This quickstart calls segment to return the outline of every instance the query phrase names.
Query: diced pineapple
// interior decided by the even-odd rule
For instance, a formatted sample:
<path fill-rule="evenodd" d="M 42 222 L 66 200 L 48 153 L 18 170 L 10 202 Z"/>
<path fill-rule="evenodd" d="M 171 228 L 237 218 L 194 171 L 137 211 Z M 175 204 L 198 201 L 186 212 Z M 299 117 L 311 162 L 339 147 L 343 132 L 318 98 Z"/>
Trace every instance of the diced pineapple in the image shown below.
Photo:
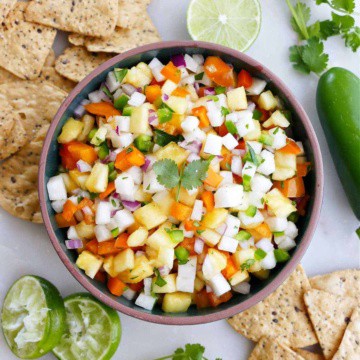
<path fill-rule="evenodd" d="M 142 185 L 137 189 L 137 190 L 134 196 L 135 201 L 144 202 L 151 202 L 152 196 L 151 196 L 152 194 L 144 192 L 144 189 Z"/>
<path fill-rule="evenodd" d="M 186 111 L 188 106 L 188 102 L 186 99 L 186 98 L 175 96 L 169 96 L 168 100 L 164 102 L 166 103 L 166 105 L 170 107 L 175 113 L 180 114 L 185 114 Z"/>
<path fill-rule="evenodd" d="M 226 209 L 220 208 L 215 208 L 210 212 L 206 213 L 201 223 L 204 227 L 212 229 L 216 229 L 219 225 L 225 222 L 228 212 Z"/>
<path fill-rule="evenodd" d="M 157 267 L 166 266 L 167 266 L 171 269 L 173 268 L 173 264 L 175 256 L 174 253 L 174 249 L 169 247 L 161 247 L 159 250 L 157 257 Z"/>
<path fill-rule="evenodd" d="M 190 152 L 182 148 L 175 143 L 173 142 L 168 143 L 166 146 L 159 149 L 155 154 L 157 160 L 168 159 L 170 159 L 174 161 L 179 166 L 183 164 L 186 160 L 189 155 Z"/>
<path fill-rule="evenodd" d="M 125 230 L 130 234 L 131 234 L 136 231 L 140 226 L 141 228 L 141 225 L 137 222 L 136 221 Z"/>
<path fill-rule="evenodd" d="M 247 141 L 255 141 L 259 139 L 261 135 L 261 126 L 259 121 L 253 119 L 254 129 L 249 132 L 244 136 L 244 140 Z"/>
<path fill-rule="evenodd" d="M 94 278 L 97 273 L 100 269 L 103 263 L 103 258 L 90 252 L 85 250 L 80 254 L 79 255 L 77 259 L 76 264 L 79 268 L 85 271 L 86 275 L 90 277 L 90 278 Z"/>
<path fill-rule="evenodd" d="M 127 270 L 123 272 L 118 275 L 119 279 L 126 283 L 137 283 L 150 276 L 153 275 L 153 267 L 150 262 L 145 255 L 140 255 L 142 256 L 136 256 L 135 259 L 134 268 L 130 270 Z"/>
<path fill-rule="evenodd" d="M 177 278 L 176 274 L 169 274 L 161 277 L 166 281 L 166 284 L 165 285 L 161 287 L 156 284 L 156 280 L 155 279 L 153 280 L 152 289 L 154 293 L 172 293 L 176 292 L 176 278 Z"/>
<path fill-rule="evenodd" d="M 246 109 L 247 107 L 247 100 L 246 93 L 244 87 L 241 87 L 234 89 L 227 92 L 227 100 L 228 106 L 231 111 L 242 110 Z"/>
<path fill-rule="evenodd" d="M 60 134 L 57 139 L 59 143 L 64 144 L 77 139 L 77 138 L 81 133 L 83 129 L 84 125 L 81 121 L 75 120 L 71 117 L 64 125 Z"/>
<path fill-rule="evenodd" d="M 86 189 L 86 183 L 89 177 L 89 175 L 85 173 L 81 173 L 81 172 L 75 169 L 76 170 L 70 170 L 69 173 L 68 173 L 72 181 L 75 182 L 77 188 L 78 187 L 79 187 L 84 190 Z"/>
<path fill-rule="evenodd" d="M 174 201 L 174 197 L 169 191 L 165 190 L 155 194 L 153 197 L 153 201 L 158 204 L 165 215 L 168 216 L 170 215 L 170 210 L 172 205 Z"/>
<path fill-rule="evenodd" d="M 95 119 L 93 116 L 87 114 L 83 116 L 82 121 L 84 125 L 84 126 L 81 133 L 77 138 L 78 141 L 86 142 L 88 135 L 93 128 L 94 127 Z"/>
<path fill-rule="evenodd" d="M 284 153 L 276 150 L 274 158 L 275 162 L 275 171 L 272 175 L 272 179 L 275 180 L 282 181 L 292 177 L 295 176 L 296 170 L 296 154 L 292 154 Z"/>
<path fill-rule="evenodd" d="M 190 194 L 189 193 L 185 188 L 181 187 L 180 189 L 179 196 L 179 202 L 180 202 L 185 205 L 192 207 L 194 204 L 197 197 L 198 191 L 198 189 L 197 188 L 195 192 Z M 172 191 L 172 196 L 173 194 L 174 198 L 177 192 L 177 189 L 174 188 Z"/>
<path fill-rule="evenodd" d="M 265 110 L 270 110 L 275 109 L 277 105 L 277 101 L 272 92 L 270 91 L 272 90 L 269 90 L 264 92 L 259 96 L 258 103 L 259 107 Z"/>
<path fill-rule="evenodd" d="M 229 282 L 231 286 L 234 286 L 242 282 L 250 280 L 249 279 L 249 275 L 247 271 L 246 270 L 242 271 L 240 271 L 242 270 L 238 271 L 230 277 Z"/>
<path fill-rule="evenodd" d="M 169 95 L 177 88 L 177 84 L 170 80 L 166 80 L 161 89 L 162 94 L 166 94 Z"/>
<path fill-rule="evenodd" d="M 99 193 L 104 192 L 106 189 L 108 185 L 108 175 L 109 169 L 107 165 L 105 164 L 100 163 L 96 163 L 92 169 L 91 173 L 87 180 L 86 181 L 85 186 L 90 192 Z"/>
<path fill-rule="evenodd" d="M 143 62 L 139 62 L 141 63 L 137 64 L 137 68 L 145 74 L 150 80 L 150 83 L 153 77 L 151 69 L 147 64 Z"/>
<path fill-rule="evenodd" d="M 168 222 L 162 225 L 162 226 L 149 236 L 147 240 L 146 239 L 146 244 L 151 247 L 158 250 L 162 248 L 163 247 L 171 248 L 175 248 L 177 244 L 177 243 L 173 242 L 170 237 L 168 233 L 166 232 L 165 228 L 171 229 L 172 224 Z"/>
<path fill-rule="evenodd" d="M 221 239 L 221 235 L 215 231 L 207 228 L 201 233 L 201 237 L 205 242 L 207 245 L 212 247 L 216 245 L 220 240 Z"/>
<path fill-rule="evenodd" d="M 130 270 L 134 268 L 135 264 L 135 257 L 134 252 L 133 250 L 128 248 L 124 250 L 118 254 L 114 257 L 113 265 L 114 271 L 118 274 L 126 270 Z"/>
<path fill-rule="evenodd" d="M 288 168 L 276 167 L 276 168 L 272 175 L 272 179 L 278 181 L 283 181 L 287 179 L 291 178 L 295 176 L 295 171 L 292 169 Z"/>
<path fill-rule="evenodd" d="M 227 263 L 227 259 L 225 255 L 221 252 L 213 248 L 212 248 L 208 250 L 208 255 L 213 265 L 219 272 L 226 268 Z"/>
<path fill-rule="evenodd" d="M 254 248 L 251 248 L 247 249 L 240 249 L 236 252 L 233 254 L 233 258 L 237 267 L 240 268 L 242 267 L 240 266 L 248 260 L 254 260 L 255 254 L 255 250 Z M 255 272 L 261 270 L 260 262 L 259 261 L 255 261 L 255 262 L 248 270 L 248 272 Z"/>
<path fill-rule="evenodd" d="M 144 87 L 145 85 L 149 85 L 152 79 L 152 75 L 151 70 L 149 71 L 148 65 L 142 62 L 142 63 L 137 64 L 139 65 L 133 67 L 129 70 L 128 71 L 123 81 L 123 82 L 128 83 L 132 85 L 137 88 L 140 87 Z"/>
<path fill-rule="evenodd" d="M 80 238 L 86 239 L 89 240 L 94 238 L 95 237 L 94 228 L 95 230 L 95 225 L 93 224 L 86 224 L 85 221 L 82 221 L 75 226 L 76 231 Z"/>
<path fill-rule="evenodd" d="M 200 292 L 205 286 L 205 281 L 204 281 L 198 277 L 196 277 L 195 280 L 194 284 L 194 288 L 196 292 Z"/>
<path fill-rule="evenodd" d="M 290 123 L 280 110 L 276 110 L 270 117 L 270 118 L 265 121 L 262 125 L 266 128 L 268 128 L 274 126 L 278 126 L 284 128 L 288 127 L 290 124 Z"/>
<path fill-rule="evenodd" d="M 145 243 L 148 236 L 148 231 L 147 229 L 143 227 L 140 227 L 132 233 L 129 237 L 127 241 L 128 246 L 133 247 L 143 246 Z"/>
<path fill-rule="evenodd" d="M 272 211 L 275 215 L 277 217 L 287 218 L 291 213 L 296 211 L 296 206 L 293 205 L 291 200 L 283 195 L 278 189 L 275 188 L 266 194 L 264 198 L 267 205 L 270 211 Z"/>
<path fill-rule="evenodd" d="M 185 85 L 185 89 L 189 92 L 190 96 L 190 100 L 194 102 L 198 100 L 199 98 L 197 93 L 196 90 L 193 85 L 187 84 L 189 85 Z"/>
<path fill-rule="evenodd" d="M 114 269 L 114 256 L 109 256 L 104 259 L 103 268 L 106 272 L 107 273 L 112 277 L 116 277 L 118 274 Z"/>
<path fill-rule="evenodd" d="M 264 280 L 268 278 L 270 273 L 270 270 L 269 270 L 262 269 L 258 271 L 253 273 L 252 275 L 253 275 L 258 278 L 262 280 Z"/>
<path fill-rule="evenodd" d="M 75 181 L 71 179 L 70 175 L 67 173 L 61 173 L 61 175 L 63 179 L 67 193 L 70 194 L 76 189 L 80 186 L 75 182 Z"/>
<path fill-rule="evenodd" d="M 101 126 L 96 132 L 92 138 L 90 142 L 93 145 L 98 146 L 103 143 L 106 139 L 106 138 L 108 131 L 107 126 Z"/>
<path fill-rule="evenodd" d="M 186 312 L 190 306 L 191 304 L 192 298 L 192 294 L 188 293 L 174 292 L 176 293 L 169 293 L 165 295 L 163 300 L 162 307 L 163 312 L 172 313 Z"/>
<path fill-rule="evenodd" d="M 130 132 L 134 133 L 135 134 L 147 134 L 150 130 L 151 132 L 150 127 L 148 120 L 149 113 L 148 112 L 148 108 L 146 104 L 144 104 L 138 107 L 134 108 L 133 108 L 130 119 Z"/>
<path fill-rule="evenodd" d="M 157 203 L 153 202 L 150 203 L 136 210 L 133 214 L 135 218 L 135 220 L 144 226 L 149 230 L 158 226 L 166 221 L 167 217 L 164 213 L 161 208 Z"/>

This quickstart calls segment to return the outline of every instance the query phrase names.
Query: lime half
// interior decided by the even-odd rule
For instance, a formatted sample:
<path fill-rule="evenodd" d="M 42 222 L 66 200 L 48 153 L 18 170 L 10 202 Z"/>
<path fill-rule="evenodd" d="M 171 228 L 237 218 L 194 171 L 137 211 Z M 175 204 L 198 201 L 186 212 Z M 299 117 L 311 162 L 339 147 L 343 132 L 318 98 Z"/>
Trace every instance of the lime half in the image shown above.
<path fill-rule="evenodd" d="M 119 317 L 116 311 L 103 304 L 88 293 L 78 293 L 70 296 L 64 299 L 65 304 L 67 329 L 64 334 L 59 344 L 53 349 L 53 353 L 61 360 L 107 360 L 111 358 L 116 351 L 120 342 L 121 334 L 121 325 Z"/>
<path fill-rule="evenodd" d="M 247 50 L 257 37 L 260 30 L 261 22 L 261 8 L 258 0 L 192 0 L 189 7 L 187 15 L 187 25 L 189 33 L 193 40 L 198 40 L 216 43 L 241 51 Z"/>
<path fill-rule="evenodd" d="M 21 278 L 15 282 L 6 295 L 3 306 L 1 316 L 3 332 L 6 340 L 9 346 L 15 355 L 21 358 L 37 358 L 43 355 L 52 349 L 59 341 L 63 333 L 65 325 L 65 312 L 64 303 L 57 289 L 49 282 L 42 278 L 30 275 Z"/>

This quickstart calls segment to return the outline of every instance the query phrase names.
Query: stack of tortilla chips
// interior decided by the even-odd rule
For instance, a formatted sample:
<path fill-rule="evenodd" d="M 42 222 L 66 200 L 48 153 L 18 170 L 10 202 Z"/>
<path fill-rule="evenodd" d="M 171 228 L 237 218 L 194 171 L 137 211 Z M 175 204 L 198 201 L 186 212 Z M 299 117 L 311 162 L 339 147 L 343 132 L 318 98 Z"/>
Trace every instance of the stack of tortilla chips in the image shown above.
<path fill-rule="evenodd" d="M 35 0 L 28 2 L 12 0 L 0 0 L 0 196 L 0 206 L 14 216 L 37 223 L 42 223 L 37 189 L 38 165 L 43 141 L 50 123 L 62 102 L 75 85 L 98 66 L 117 54 L 138 46 L 158 41 L 160 37 L 147 12 L 150 0 L 85 0 L 75 2 L 71 0 Z M 57 59 L 52 48 L 58 31 L 68 32 L 69 46 Z"/>

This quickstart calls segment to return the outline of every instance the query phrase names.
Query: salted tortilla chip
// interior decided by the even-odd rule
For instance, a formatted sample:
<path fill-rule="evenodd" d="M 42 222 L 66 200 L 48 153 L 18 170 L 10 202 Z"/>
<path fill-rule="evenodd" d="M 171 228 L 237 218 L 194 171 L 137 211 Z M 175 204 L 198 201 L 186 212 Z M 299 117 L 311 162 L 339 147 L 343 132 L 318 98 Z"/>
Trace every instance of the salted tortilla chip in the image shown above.
<path fill-rule="evenodd" d="M 155 26 L 147 13 L 145 12 L 142 16 L 139 25 L 131 29 L 127 29 L 117 28 L 111 37 L 105 39 L 87 38 L 85 44 L 88 51 L 96 52 L 100 52 L 121 53 L 136 47 L 155 42 L 160 41 L 161 39 Z"/>
<path fill-rule="evenodd" d="M 294 349 L 295 352 L 301 356 L 306 360 L 323 360 L 325 359 L 322 354 L 317 354 L 304 349 Z"/>
<path fill-rule="evenodd" d="M 45 67 L 50 67 L 55 65 L 56 56 L 54 50 L 52 49 L 50 49 L 49 53 L 45 61 L 44 66 Z"/>
<path fill-rule="evenodd" d="M 315 289 L 326 291 L 337 295 L 344 296 L 350 296 L 356 298 L 360 301 L 360 269 L 348 269 L 314 277 L 309 279 L 311 287 Z"/>
<path fill-rule="evenodd" d="M 355 310 L 354 310 L 349 323 L 346 329 L 338 351 L 334 354 L 333 360 L 356 360 L 360 359 L 360 304 Z"/>
<path fill-rule="evenodd" d="M 4 100 L 0 100 L 0 161 L 5 159 L 10 156 L 16 152 L 29 141 L 29 135 L 26 131 L 22 123 L 20 115 L 8 102 Z"/>
<path fill-rule="evenodd" d="M 68 93 L 73 90 L 76 85 L 76 83 L 62 76 L 58 73 L 56 72 L 55 67 L 44 67 L 39 78 L 40 81 L 44 81 L 49 82 L 55 85 L 59 88 L 63 90 Z"/>
<path fill-rule="evenodd" d="M 351 315 L 357 303 L 356 299 L 349 297 L 343 297 L 319 290 L 313 289 L 305 293 L 304 300 L 311 320 L 324 355 L 326 359 L 332 358 L 340 344 L 346 328 L 350 320 Z"/>
<path fill-rule="evenodd" d="M 17 81 L 21 80 L 21 79 L 10 72 L 0 67 L 0 84 L 2 84 L 10 82 Z"/>
<path fill-rule="evenodd" d="M 56 34 L 56 30 L 40 25 L 28 22 L 24 20 L 24 12 L 28 3 L 19 2 L 9 14 L 0 27 L 0 66 L 17 76 L 23 79 L 34 79 L 39 76 L 54 41 Z"/>
<path fill-rule="evenodd" d="M 259 341 L 250 355 L 248 360 L 280 360 L 278 359 L 285 360 L 304 360 L 301 356 L 297 354 L 287 346 L 278 341 L 277 339 L 269 337 L 262 337 Z"/>
<path fill-rule="evenodd" d="M 80 81 L 99 66 L 106 61 L 112 58 L 113 54 L 96 53 L 92 53 L 88 52 L 85 48 L 81 47 L 72 47 L 66 49 L 64 53 L 57 58 L 55 66 L 56 71 L 61 75 L 73 81 L 78 82 Z"/>
<path fill-rule="evenodd" d="M 117 22 L 118 27 L 130 29 L 138 25 L 141 21 L 141 19 L 147 7 L 151 2 L 148 0 L 119 0 L 119 16 Z"/>
<path fill-rule="evenodd" d="M 68 36 L 68 40 L 70 44 L 77 46 L 85 46 L 86 36 L 74 33 Z"/>
<path fill-rule="evenodd" d="M 64 31 L 73 32 L 90 36 L 101 37 L 110 36 L 114 31 L 118 16 L 118 0 L 88 0 L 84 1 L 62 0 L 34 0 L 29 5 L 26 12 L 26 16 L 27 20 L 56 28 Z"/>
<path fill-rule="evenodd" d="M 49 125 L 47 124 L 41 127 L 36 137 L 16 154 L 1 163 L 0 168 L 0 175 L 1 179 L 0 186 L 0 206 L 10 214 L 19 218 L 37 223 L 41 223 L 42 219 L 38 197 L 37 185 L 38 181 L 38 166 L 44 139 Z"/>
<path fill-rule="evenodd" d="M 7 16 L 10 11 L 12 10 L 15 5 L 17 1 L 18 0 L 1 0 L 0 5 L 0 23 L 2 23 Z"/>
<path fill-rule="evenodd" d="M 304 294 L 311 288 L 307 277 L 301 265 L 299 265 L 286 281 L 273 293 L 263 301 L 243 312 L 228 319 L 229 324 L 238 332 L 249 339 L 257 342 L 261 337 L 271 335 L 278 338 L 282 342 L 294 348 L 300 348 L 312 345 L 318 342 L 307 313 L 303 298 Z"/>

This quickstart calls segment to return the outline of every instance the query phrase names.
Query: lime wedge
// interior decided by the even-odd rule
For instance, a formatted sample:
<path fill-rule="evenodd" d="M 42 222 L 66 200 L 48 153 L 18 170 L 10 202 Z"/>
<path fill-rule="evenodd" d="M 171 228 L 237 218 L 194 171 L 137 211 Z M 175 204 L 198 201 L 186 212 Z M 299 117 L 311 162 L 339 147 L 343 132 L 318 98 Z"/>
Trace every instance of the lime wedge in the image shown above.
<path fill-rule="evenodd" d="M 261 22 L 261 8 L 258 0 L 192 0 L 188 9 L 187 18 L 187 25 L 189 33 L 193 40 L 198 40 L 216 43 L 241 51 L 247 50 L 256 39 L 260 30 Z"/>
<path fill-rule="evenodd" d="M 64 334 L 59 344 L 53 349 L 53 353 L 61 360 L 77 360 L 81 359 L 92 360 L 107 360 L 111 358 L 116 351 L 120 342 L 121 334 L 121 325 L 119 317 L 116 311 L 103 304 L 88 293 L 78 293 L 70 296 L 64 299 L 65 304 L 67 329 Z"/>
<path fill-rule="evenodd" d="M 44 279 L 39 277 L 29 275 L 21 278 L 14 283 L 6 295 L 3 306 L 1 316 L 3 332 L 7 343 L 14 354 L 19 357 L 28 359 L 35 358 L 42 356 L 53 348 L 59 341 L 63 333 L 65 326 L 65 312 L 64 303 L 57 289 L 51 283 Z"/>

